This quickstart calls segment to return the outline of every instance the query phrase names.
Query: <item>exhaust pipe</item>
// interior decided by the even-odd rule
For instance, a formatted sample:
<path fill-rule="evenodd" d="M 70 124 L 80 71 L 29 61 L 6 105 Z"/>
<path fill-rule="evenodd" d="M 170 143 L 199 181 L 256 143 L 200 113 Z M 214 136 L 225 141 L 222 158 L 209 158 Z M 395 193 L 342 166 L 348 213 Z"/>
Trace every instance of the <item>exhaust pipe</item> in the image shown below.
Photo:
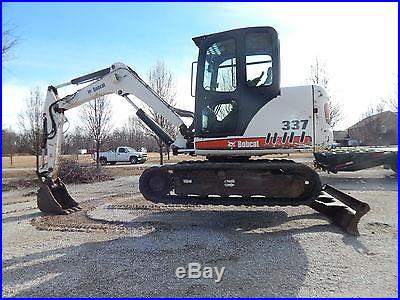
<path fill-rule="evenodd" d="M 48 179 L 44 181 L 39 177 L 38 183 L 40 187 L 37 194 L 37 204 L 39 209 L 43 212 L 49 214 L 65 215 L 74 212 L 78 211 L 82 209 L 76 201 L 72 198 L 68 192 L 64 183 L 58 178 L 54 180 Z"/>

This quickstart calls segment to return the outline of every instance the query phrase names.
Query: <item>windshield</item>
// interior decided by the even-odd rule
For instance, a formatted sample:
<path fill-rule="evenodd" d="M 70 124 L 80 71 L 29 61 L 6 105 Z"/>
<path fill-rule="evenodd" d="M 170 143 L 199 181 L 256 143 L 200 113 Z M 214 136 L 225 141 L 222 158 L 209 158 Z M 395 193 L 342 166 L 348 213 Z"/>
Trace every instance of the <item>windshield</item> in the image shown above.
<path fill-rule="evenodd" d="M 126 149 L 130 152 L 134 152 L 135 150 L 134 149 L 130 147 L 126 147 Z"/>

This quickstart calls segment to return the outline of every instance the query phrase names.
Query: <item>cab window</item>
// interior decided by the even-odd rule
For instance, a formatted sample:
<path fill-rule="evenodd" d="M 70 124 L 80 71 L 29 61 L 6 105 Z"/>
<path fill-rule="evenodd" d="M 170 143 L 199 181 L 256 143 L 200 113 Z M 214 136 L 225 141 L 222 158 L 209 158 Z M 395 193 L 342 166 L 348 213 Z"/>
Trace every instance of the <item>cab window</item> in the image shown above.
<path fill-rule="evenodd" d="M 237 105 L 236 101 L 228 101 L 223 103 L 219 103 L 215 105 L 209 105 L 204 108 L 202 112 L 202 131 L 205 132 L 221 133 L 234 131 L 236 128 L 237 112 Z"/>
<path fill-rule="evenodd" d="M 126 153 L 127 152 L 125 148 L 119 148 L 118 151 L 118 153 Z"/>
<path fill-rule="evenodd" d="M 236 90 L 236 52 L 234 39 L 230 39 L 212 44 L 206 51 L 205 63 L 203 81 L 203 86 L 206 91 L 226 92 L 230 92 Z"/>
<path fill-rule="evenodd" d="M 248 86 L 253 87 L 268 86 L 272 84 L 273 80 L 273 63 L 271 55 L 271 45 L 269 41 L 268 33 L 251 33 L 246 36 L 246 82 Z"/>

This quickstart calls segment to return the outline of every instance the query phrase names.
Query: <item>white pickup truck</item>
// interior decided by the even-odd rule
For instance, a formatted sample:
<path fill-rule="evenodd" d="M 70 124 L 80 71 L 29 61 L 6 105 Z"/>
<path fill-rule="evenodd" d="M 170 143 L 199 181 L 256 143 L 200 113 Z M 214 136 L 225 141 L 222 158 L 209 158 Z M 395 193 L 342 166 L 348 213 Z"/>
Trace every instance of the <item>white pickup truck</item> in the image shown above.
<path fill-rule="evenodd" d="M 100 152 L 99 155 L 100 164 L 105 165 L 109 163 L 114 164 L 118 162 L 129 162 L 132 164 L 144 163 L 147 159 L 147 152 L 143 151 L 138 151 L 134 149 L 131 147 L 124 146 L 122 147 L 117 147 L 116 150 L 110 150 L 106 152 Z M 96 156 L 94 153 L 94 158 L 95 160 Z"/>

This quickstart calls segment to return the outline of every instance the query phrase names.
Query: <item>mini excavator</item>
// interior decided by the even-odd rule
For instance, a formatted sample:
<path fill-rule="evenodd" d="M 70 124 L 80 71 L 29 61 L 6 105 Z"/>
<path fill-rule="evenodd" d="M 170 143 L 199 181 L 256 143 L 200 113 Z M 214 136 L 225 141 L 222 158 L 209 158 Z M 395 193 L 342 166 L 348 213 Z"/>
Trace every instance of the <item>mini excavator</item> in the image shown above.
<path fill-rule="evenodd" d="M 145 170 L 139 179 L 139 190 L 147 200 L 157 203 L 172 204 L 258 206 L 292 206 L 307 205 L 326 216 L 350 234 L 358 234 L 359 219 L 370 210 L 368 205 L 329 185 L 322 185 L 318 173 L 306 165 L 289 160 L 260 158 L 269 154 L 303 152 L 318 153 L 330 148 L 333 142 L 333 133 L 330 125 L 328 97 L 324 89 L 318 85 L 280 87 L 280 51 L 278 35 L 273 27 L 250 27 L 195 37 L 193 41 L 199 50 L 198 61 L 192 64 L 192 78 L 197 63 L 195 86 L 195 111 L 191 112 L 172 107 L 146 84 L 133 69 L 122 63 L 114 63 L 110 67 L 73 79 L 69 82 L 48 88 L 43 110 L 43 133 L 41 162 L 37 172 L 39 179 L 38 206 L 41 211 L 51 214 L 67 214 L 82 209 L 70 195 L 58 176 L 59 162 L 63 138 L 64 112 L 101 96 L 115 94 L 124 98 L 136 111 L 136 115 L 177 155 L 184 154 L 204 156 L 205 160 L 183 161 L 175 164 L 151 167 Z M 134 102 L 138 99 L 177 128 L 176 138 L 171 137 L 142 109 Z M 74 93 L 60 98 L 57 90 L 68 85 L 82 85 Z M 184 118 L 190 118 L 191 125 L 185 125 Z"/>

